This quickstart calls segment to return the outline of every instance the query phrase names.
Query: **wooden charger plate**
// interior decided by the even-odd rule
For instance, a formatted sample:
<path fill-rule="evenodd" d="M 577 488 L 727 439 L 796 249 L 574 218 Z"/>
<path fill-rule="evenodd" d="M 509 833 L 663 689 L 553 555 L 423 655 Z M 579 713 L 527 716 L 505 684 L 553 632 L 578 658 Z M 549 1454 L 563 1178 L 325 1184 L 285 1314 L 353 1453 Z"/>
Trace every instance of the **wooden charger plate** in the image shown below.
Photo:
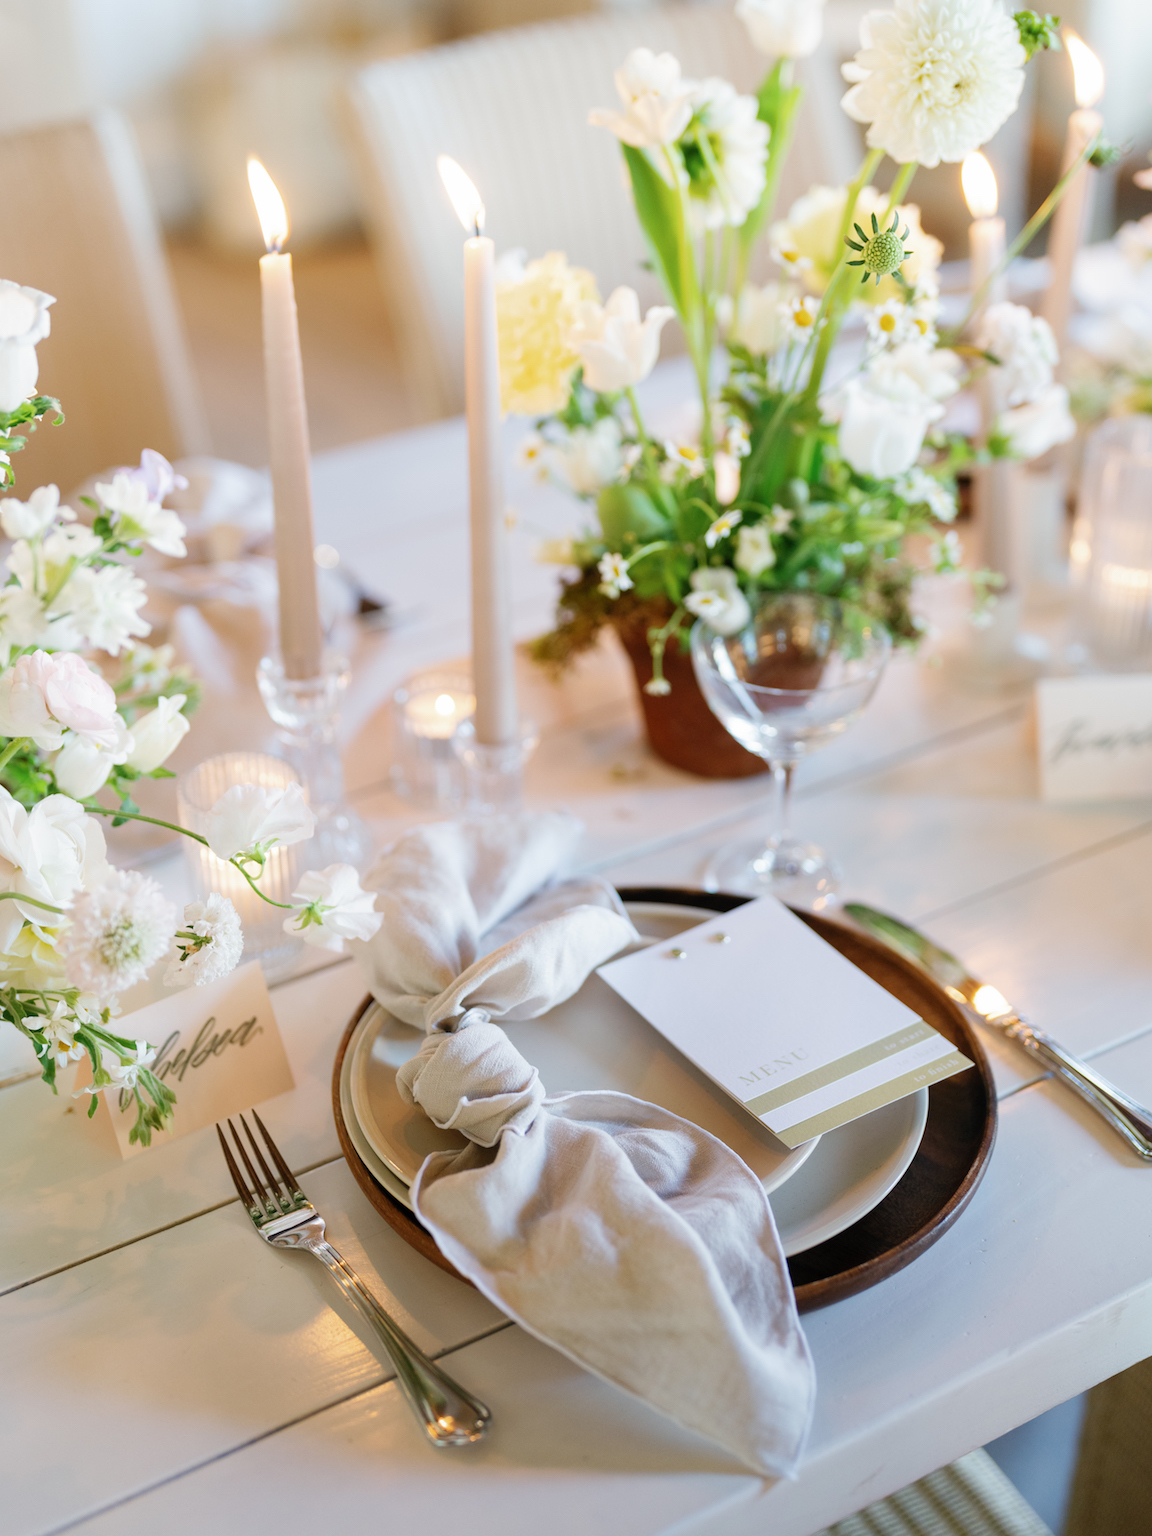
<path fill-rule="evenodd" d="M 899 1183 L 872 1211 L 838 1235 L 788 1260 L 800 1311 L 814 1309 L 862 1291 L 906 1266 L 944 1234 L 970 1201 L 982 1177 L 994 1143 L 997 1121 L 995 1092 L 988 1062 L 974 1027 L 963 1010 L 925 973 L 869 936 L 823 917 L 797 910 L 796 915 L 838 951 L 945 1036 L 975 1063 L 973 1067 L 930 1087 L 927 1123 L 917 1154 Z M 354 1029 L 373 999 L 367 997 L 349 1024 L 336 1054 L 332 1083 L 334 1117 L 339 1140 L 350 1169 L 371 1204 L 407 1242 L 443 1270 L 459 1275 L 414 1215 L 378 1185 L 353 1146 L 343 1119 L 339 1088 L 342 1063 Z M 686 906 L 723 913 L 746 903 L 746 897 L 667 888 L 622 888 L 619 894 L 626 901 Z"/>

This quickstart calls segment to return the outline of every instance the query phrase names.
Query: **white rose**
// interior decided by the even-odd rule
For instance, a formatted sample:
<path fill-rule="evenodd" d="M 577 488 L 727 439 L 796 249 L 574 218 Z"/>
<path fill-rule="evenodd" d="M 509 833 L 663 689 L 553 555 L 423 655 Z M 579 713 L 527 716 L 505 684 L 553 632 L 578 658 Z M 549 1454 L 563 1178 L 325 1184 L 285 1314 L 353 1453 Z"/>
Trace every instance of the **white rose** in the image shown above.
<path fill-rule="evenodd" d="M 648 48 L 637 48 L 632 51 L 613 77 L 624 110 L 598 109 L 589 113 L 590 125 L 606 127 L 624 143 L 636 148 L 670 145 L 683 133 L 692 116 L 691 98 L 692 82 L 681 80 L 681 65 L 670 52 L 655 56 Z"/>
<path fill-rule="evenodd" d="M 733 570 L 726 567 L 697 569 L 690 577 L 691 593 L 685 598 L 685 607 L 696 616 L 705 620 L 712 629 L 725 636 L 737 633 L 751 621 L 751 611 Z"/>
<path fill-rule="evenodd" d="M 333 864 L 323 870 L 304 873 L 291 899 L 299 905 L 299 909 L 283 921 L 284 932 L 303 938 L 309 945 L 341 953 L 348 938 L 366 942 L 379 930 L 383 916 L 373 911 L 375 893 L 362 890 L 355 869 L 345 864 Z"/>
<path fill-rule="evenodd" d="M 56 520 L 73 521 L 76 515 L 70 508 L 59 506 L 59 491 L 57 485 L 51 484 L 34 490 L 26 503 L 8 496 L 0 502 L 0 523 L 6 536 L 12 540 L 34 540 L 41 537 Z"/>
<path fill-rule="evenodd" d="M 760 523 L 750 526 L 741 527 L 738 532 L 735 566 L 753 579 L 775 564 L 776 556 L 767 525 Z"/>
<path fill-rule="evenodd" d="M 870 376 L 879 380 L 891 379 L 894 375 L 905 374 L 922 394 L 936 401 L 947 399 L 960 389 L 964 366 L 960 357 L 950 349 L 926 347 L 916 342 L 905 342 L 886 351 L 877 358 L 869 370 Z"/>
<path fill-rule="evenodd" d="M 315 828 L 315 818 L 298 783 L 291 783 L 283 789 L 271 789 L 253 785 L 237 785 L 228 790 L 215 804 L 209 814 L 206 834 L 211 851 L 226 862 L 239 853 L 258 848 L 265 849 L 275 843 L 284 847 L 310 838 Z"/>
<path fill-rule="evenodd" d="M 638 296 L 632 288 L 618 287 L 603 306 L 591 301 L 582 301 L 576 307 L 576 322 L 568 334 L 567 342 L 583 363 L 585 383 L 596 392 L 618 391 L 633 386 L 649 376 L 658 358 L 661 329 L 675 312 L 668 306 L 656 306 L 649 309 L 641 322 Z"/>
<path fill-rule="evenodd" d="M 745 23 L 754 48 L 771 57 L 807 57 L 815 51 L 821 41 L 824 0 L 737 0 L 735 15 Z"/>
<path fill-rule="evenodd" d="M 1009 410 L 998 417 L 996 425 L 998 432 L 1007 438 L 1013 455 L 1022 459 L 1031 459 L 1039 456 L 1058 444 L 1070 441 L 1076 434 L 1076 424 L 1070 412 L 1068 391 L 1063 385 L 1054 384 L 1037 399 Z"/>
<path fill-rule="evenodd" d="M 95 888 L 107 875 L 108 867 L 102 830 L 75 800 L 60 794 L 48 796 L 28 811 L 0 786 L 0 888 L 66 909 L 82 884 Z M 59 921 L 52 913 L 18 900 L 0 901 L 0 951 L 9 951 L 25 919 L 39 926 L 54 927 Z"/>
<path fill-rule="evenodd" d="M 54 298 L 35 289 L 0 278 L 0 412 L 12 413 L 35 392 L 38 376 L 37 343 L 49 335 L 50 328 L 49 306 L 55 302 Z"/>
<path fill-rule="evenodd" d="M 907 373 L 898 371 L 885 376 L 864 375 L 846 383 L 837 402 L 840 415 L 839 446 L 842 457 L 857 473 L 882 480 L 906 473 L 916 461 L 929 426 L 943 415 L 943 407 L 921 391 Z"/>
<path fill-rule="evenodd" d="M 189 730 L 190 724 L 186 716 L 180 713 L 188 695 L 178 694 L 160 698 L 156 708 L 133 723 L 132 730 L 133 745 L 127 759 L 128 765 L 143 773 L 148 773 L 161 766 Z"/>

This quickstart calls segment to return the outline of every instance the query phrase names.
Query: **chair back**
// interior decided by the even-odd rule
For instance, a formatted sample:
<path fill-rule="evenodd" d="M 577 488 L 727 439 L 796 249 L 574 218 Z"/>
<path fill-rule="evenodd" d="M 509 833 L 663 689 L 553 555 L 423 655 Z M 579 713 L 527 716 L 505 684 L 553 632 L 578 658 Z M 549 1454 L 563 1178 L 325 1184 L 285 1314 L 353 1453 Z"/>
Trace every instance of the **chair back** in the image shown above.
<path fill-rule="evenodd" d="M 20 495 L 43 483 L 56 482 L 66 494 L 97 470 L 137 461 L 142 448 L 152 447 L 172 459 L 210 451 L 206 424 L 190 363 L 156 218 L 132 132 L 122 116 L 108 109 L 85 119 L 0 137 L 0 162 L 4 167 L 3 214 L 0 218 L 0 276 L 54 294 L 51 335 L 39 345 L 39 391 L 60 399 L 68 419 L 62 431 L 43 422 L 13 463 Z"/>
<path fill-rule="evenodd" d="M 348 102 L 366 214 L 406 381 L 423 418 L 459 412 L 463 401 L 461 231 L 435 171 L 436 154 L 447 153 L 459 161 L 476 183 L 487 208 L 486 228 L 502 251 L 523 247 L 530 258 L 561 249 L 572 263 L 592 269 L 604 296 L 621 283 L 636 287 L 644 304 L 659 301 L 657 282 L 642 266 L 646 253 L 628 193 L 618 142 L 608 131 L 587 126 L 590 108 L 617 105 L 613 72 L 632 48 L 643 45 L 678 56 L 688 77 L 723 76 L 745 91 L 755 91 L 768 66 L 729 7 L 679 4 L 579 17 L 490 34 L 367 66 L 351 80 Z M 838 183 L 850 178 L 858 152 L 852 126 L 835 105 L 843 89 L 829 57 L 819 53 L 800 67 L 808 87 L 779 191 L 781 210 L 816 181 Z"/>

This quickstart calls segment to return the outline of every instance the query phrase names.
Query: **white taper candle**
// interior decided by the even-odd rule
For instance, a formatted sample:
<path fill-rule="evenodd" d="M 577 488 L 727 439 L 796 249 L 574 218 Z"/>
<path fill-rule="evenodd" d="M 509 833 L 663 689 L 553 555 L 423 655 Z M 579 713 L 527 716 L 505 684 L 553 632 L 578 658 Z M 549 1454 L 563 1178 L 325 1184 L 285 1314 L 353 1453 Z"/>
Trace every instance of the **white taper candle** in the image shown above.
<path fill-rule="evenodd" d="M 1049 283 L 1041 304 L 1041 313 L 1051 327 L 1059 348 L 1063 353 L 1071 307 L 1071 292 L 1074 262 L 1088 226 L 1091 209 L 1092 180 L 1089 166 L 1084 164 L 1069 184 L 1052 220 L 1048 245 Z M 1065 28 L 1064 38 L 1074 71 L 1077 109 L 1069 118 L 1061 175 L 1065 175 L 1087 146 L 1101 131 L 1104 119 L 1092 108 L 1103 92 L 1103 72 L 1096 57 L 1075 33 Z"/>

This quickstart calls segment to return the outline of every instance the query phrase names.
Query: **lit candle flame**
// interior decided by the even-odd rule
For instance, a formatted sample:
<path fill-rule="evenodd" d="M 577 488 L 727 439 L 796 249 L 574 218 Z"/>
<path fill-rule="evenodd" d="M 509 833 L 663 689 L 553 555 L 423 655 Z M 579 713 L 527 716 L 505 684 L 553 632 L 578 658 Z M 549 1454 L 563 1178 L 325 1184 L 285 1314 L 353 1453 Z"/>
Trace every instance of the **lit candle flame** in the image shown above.
<path fill-rule="evenodd" d="M 1078 108 L 1092 107 L 1102 96 L 1104 89 L 1104 73 L 1099 59 L 1073 29 L 1065 27 L 1062 34 L 1073 69 L 1075 98 Z"/>
<path fill-rule="evenodd" d="M 479 236 L 483 231 L 485 219 L 485 209 L 475 185 L 455 160 L 445 155 L 439 155 L 437 159 L 437 168 L 457 214 L 466 231 Z"/>
<path fill-rule="evenodd" d="M 972 1005 L 977 1012 L 990 1019 L 1002 1016 L 1011 1012 L 1010 1005 L 1000 992 L 993 986 L 984 983 L 976 992 L 972 1000 Z"/>
<path fill-rule="evenodd" d="M 998 205 L 998 187 L 992 167 L 982 153 L 976 151 L 969 154 L 963 161 L 961 172 L 962 189 L 970 214 L 977 219 L 990 218 L 996 214 Z"/>
<path fill-rule="evenodd" d="M 289 220 L 284 202 L 275 184 L 263 164 L 255 156 L 249 156 L 247 164 L 249 185 L 260 223 L 267 252 L 280 252 L 289 235 Z"/>

